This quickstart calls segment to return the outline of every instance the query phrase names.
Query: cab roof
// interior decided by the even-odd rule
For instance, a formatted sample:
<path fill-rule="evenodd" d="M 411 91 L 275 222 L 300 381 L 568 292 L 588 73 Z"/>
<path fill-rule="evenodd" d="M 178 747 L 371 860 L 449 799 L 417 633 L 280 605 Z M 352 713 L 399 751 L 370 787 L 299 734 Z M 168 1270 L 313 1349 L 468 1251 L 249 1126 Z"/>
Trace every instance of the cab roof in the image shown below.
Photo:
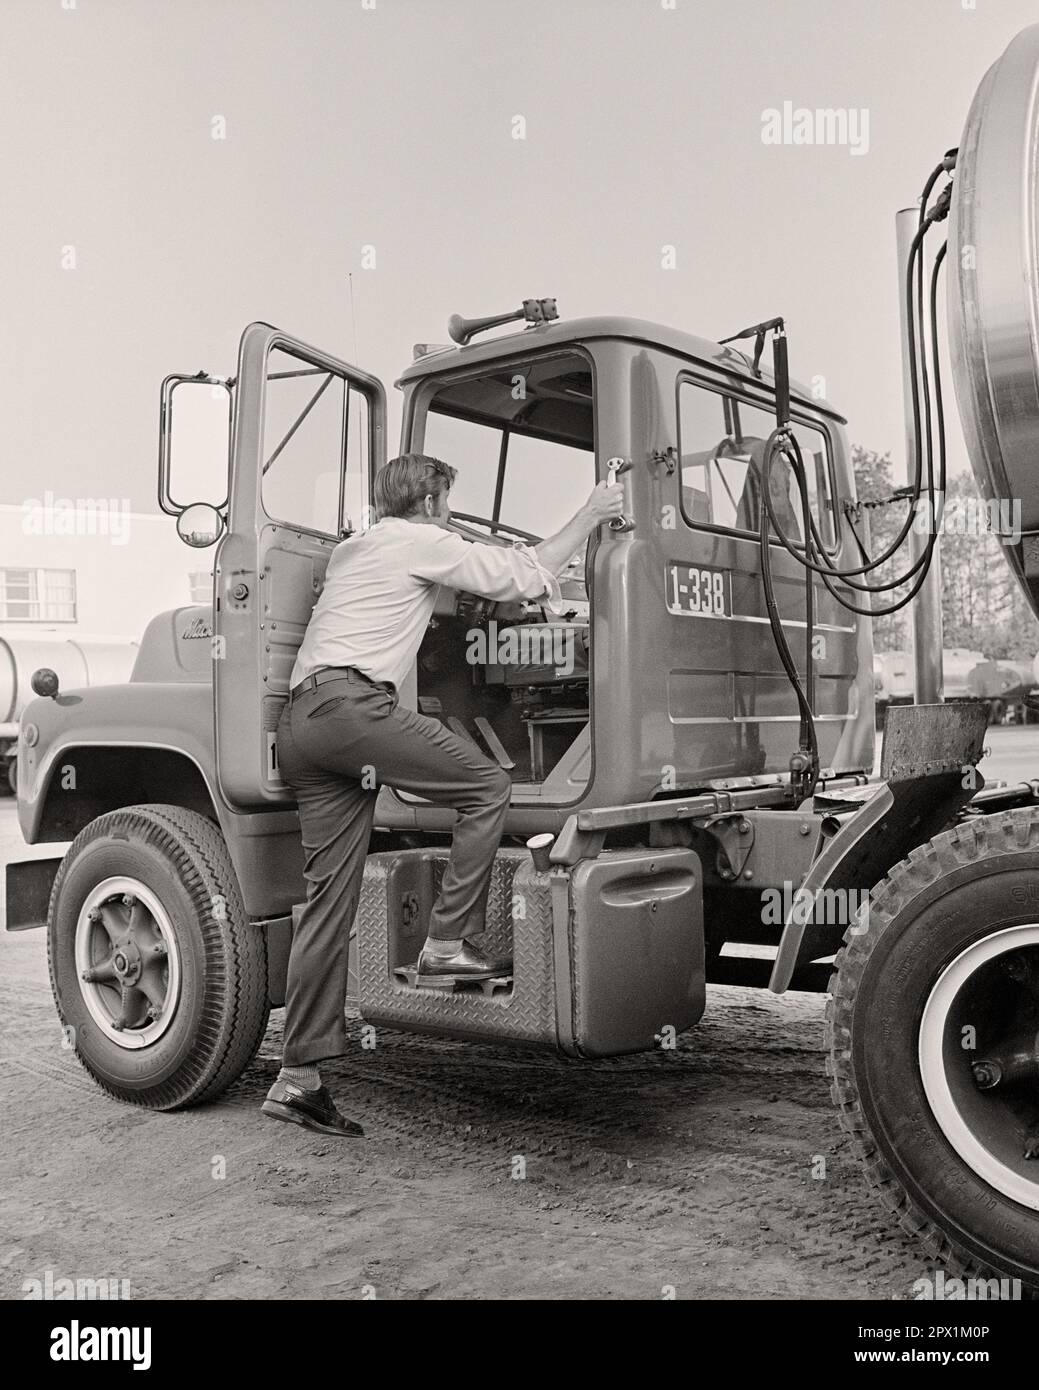
<path fill-rule="evenodd" d="M 394 384 L 399 387 L 431 375 L 439 375 L 453 369 L 497 360 L 540 347 L 567 347 L 594 339 L 621 339 L 659 348 L 697 364 L 705 365 L 752 384 L 763 384 L 772 390 L 773 374 L 766 364 L 770 352 L 767 342 L 758 374 L 752 371 L 752 357 L 730 345 L 725 345 L 652 321 L 620 316 L 597 316 L 570 320 L 559 319 L 488 337 L 480 336 L 466 346 L 430 347 L 429 351 L 406 367 Z M 805 385 L 790 378 L 791 395 L 806 408 L 826 414 L 844 424 L 846 420 L 825 399 L 814 397 Z"/>

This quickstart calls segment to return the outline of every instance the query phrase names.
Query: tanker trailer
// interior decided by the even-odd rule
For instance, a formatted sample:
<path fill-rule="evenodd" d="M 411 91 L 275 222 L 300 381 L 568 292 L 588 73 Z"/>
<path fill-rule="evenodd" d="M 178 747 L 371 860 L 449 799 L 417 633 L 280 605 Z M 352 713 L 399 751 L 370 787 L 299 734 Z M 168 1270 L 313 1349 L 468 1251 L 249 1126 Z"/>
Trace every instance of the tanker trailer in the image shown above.
<path fill-rule="evenodd" d="M 958 647 L 945 647 L 942 654 L 943 690 L 945 700 L 959 700 L 970 698 L 972 694 L 969 683 L 971 671 L 986 660 L 984 652 Z"/>
<path fill-rule="evenodd" d="M 1022 722 L 1020 710 L 1024 708 L 1025 697 L 1032 686 L 1032 672 L 1026 662 L 1007 660 L 982 660 L 969 671 L 966 683 L 967 698 L 976 699 L 988 705 L 990 723 L 997 724 L 1002 723 L 1009 709 L 1013 711 L 1015 722 Z"/>

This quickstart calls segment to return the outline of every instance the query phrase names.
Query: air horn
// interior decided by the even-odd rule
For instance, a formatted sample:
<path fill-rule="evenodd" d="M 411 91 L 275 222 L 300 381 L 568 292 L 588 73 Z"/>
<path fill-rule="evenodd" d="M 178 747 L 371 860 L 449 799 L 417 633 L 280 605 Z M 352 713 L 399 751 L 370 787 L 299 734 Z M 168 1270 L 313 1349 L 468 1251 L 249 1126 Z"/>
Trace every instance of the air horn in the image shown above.
<path fill-rule="evenodd" d="M 555 298 L 523 300 L 522 309 L 496 316 L 468 319 L 456 314 L 451 316 L 448 323 L 448 332 L 451 339 L 460 345 L 466 345 L 475 334 L 514 321 L 525 319 L 529 325 L 553 321 L 559 318 Z"/>

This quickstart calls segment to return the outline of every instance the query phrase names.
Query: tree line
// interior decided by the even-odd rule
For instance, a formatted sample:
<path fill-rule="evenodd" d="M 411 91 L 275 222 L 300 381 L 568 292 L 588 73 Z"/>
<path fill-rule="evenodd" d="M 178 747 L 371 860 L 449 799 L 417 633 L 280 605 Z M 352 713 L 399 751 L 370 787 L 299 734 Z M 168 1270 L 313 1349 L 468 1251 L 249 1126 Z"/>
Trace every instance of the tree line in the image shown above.
<path fill-rule="evenodd" d="M 988 513 L 970 473 L 947 478 L 946 525 L 939 544 L 944 646 L 981 650 L 988 659 L 1031 661 L 1039 649 L 1039 625 L 1007 563 L 998 535 L 982 524 Z M 890 453 L 879 454 L 854 444 L 852 454 L 859 504 L 879 503 L 883 505 L 863 506 L 854 524 L 861 537 L 868 533 L 870 554 L 879 554 L 891 544 L 908 516 L 908 500 L 887 501 L 896 490 Z M 898 612 L 873 619 L 874 645 L 877 651 L 906 650 L 910 645 L 910 605 Z M 909 537 L 896 554 L 876 574 L 887 581 L 908 569 Z M 874 599 L 875 607 L 885 607 L 908 591 L 906 585 Z M 963 525 L 964 518 L 979 525 Z"/>

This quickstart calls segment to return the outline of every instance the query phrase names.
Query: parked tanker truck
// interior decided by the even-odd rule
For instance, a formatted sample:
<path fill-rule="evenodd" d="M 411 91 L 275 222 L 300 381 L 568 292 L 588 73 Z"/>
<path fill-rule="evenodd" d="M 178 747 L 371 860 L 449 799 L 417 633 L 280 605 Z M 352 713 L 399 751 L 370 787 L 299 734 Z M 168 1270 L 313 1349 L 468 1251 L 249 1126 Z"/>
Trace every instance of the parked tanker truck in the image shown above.
<path fill-rule="evenodd" d="M 978 772 L 987 716 L 976 702 L 918 703 L 888 710 L 879 778 L 875 776 L 871 616 L 898 600 L 875 577 L 889 554 L 870 554 L 841 413 L 788 374 L 786 324 L 775 316 L 714 340 L 642 320 L 609 316 L 563 321 L 553 300 L 531 299 L 507 314 L 449 322 L 450 347 L 420 349 L 404 371 L 401 449 L 440 454 L 459 465 L 456 529 L 493 546 L 548 534 L 595 479 L 616 478 L 625 487 L 625 514 L 595 535 L 568 576 L 563 613 L 443 590 L 401 700 L 447 723 L 508 773 L 514 790 L 489 894 L 487 947 L 514 957 L 513 973 L 479 988 L 419 989 L 411 971 L 444 865 L 453 813 L 382 786 L 356 923 L 350 1000 L 368 1025 L 559 1052 L 585 1062 L 644 1049 L 668 1053 L 703 1014 L 709 981 L 829 991 L 825 1041 L 832 1096 L 851 1148 L 884 1204 L 947 1270 L 1006 1274 L 1039 1287 L 1039 817 L 1032 783 L 986 788 Z M 173 373 L 161 386 L 159 500 L 189 546 L 216 545 L 212 602 L 155 616 L 127 685 L 68 687 L 53 670 L 37 671 L 19 737 L 19 821 L 28 843 L 73 841 L 67 853 L 8 867 L 8 930 L 45 926 L 56 1010 L 82 1064 L 106 1093 L 164 1111 L 212 1100 L 236 1080 L 258 1049 L 271 1007 L 282 1004 L 293 917 L 306 893 L 297 809 L 279 771 L 275 733 L 297 651 L 335 545 L 366 525 L 373 474 L 386 457 L 385 391 L 377 377 L 262 321 L 245 328 L 233 377 Z M 1033 229 L 1039 145 L 1039 25 L 1020 34 L 983 80 L 957 150 L 938 156 L 899 247 L 908 397 L 911 403 L 910 498 L 930 518 L 901 579 L 926 604 L 946 479 L 938 370 L 938 285 L 945 274 L 956 393 L 973 467 L 985 496 L 1022 500 L 1023 533 L 1005 552 L 1032 606 L 1039 607 L 1039 270 Z M 194 399 L 234 418 L 205 502 L 184 490 L 176 426 Z M 523 663 L 502 656 L 503 638 L 548 633 L 552 640 Z"/>
<path fill-rule="evenodd" d="M 874 673 L 875 701 L 879 719 L 888 705 L 895 703 L 912 703 L 914 699 L 914 659 L 912 651 L 894 650 L 874 651 Z M 944 647 L 941 654 L 944 700 L 959 700 L 976 696 L 978 692 L 971 689 L 970 673 L 987 662 L 983 652 L 959 647 Z"/>

